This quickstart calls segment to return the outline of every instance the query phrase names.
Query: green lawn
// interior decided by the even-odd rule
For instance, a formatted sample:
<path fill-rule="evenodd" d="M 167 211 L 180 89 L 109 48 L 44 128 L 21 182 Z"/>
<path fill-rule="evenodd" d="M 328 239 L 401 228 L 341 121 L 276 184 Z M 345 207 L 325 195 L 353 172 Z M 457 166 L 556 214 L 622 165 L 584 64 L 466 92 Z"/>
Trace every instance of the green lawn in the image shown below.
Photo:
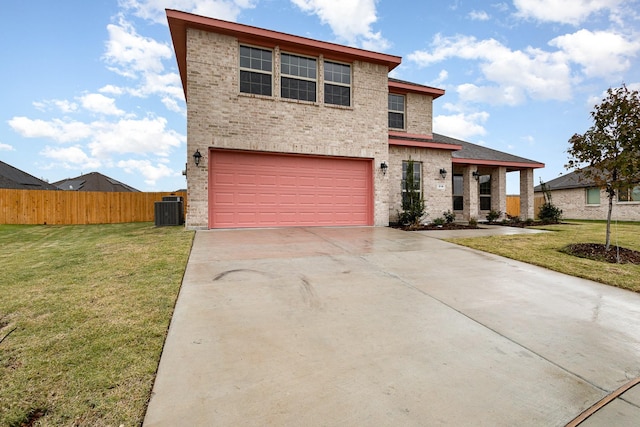
<path fill-rule="evenodd" d="M 450 239 L 451 242 L 514 259 L 537 265 L 568 274 L 631 290 L 640 293 L 640 265 L 626 264 L 612 264 L 580 258 L 563 253 L 560 249 L 571 243 L 605 243 L 605 232 L 606 222 L 596 221 L 571 221 L 565 224 L 538 227 L 550 233 L 456 239 Z M 640 223 L 624 222 L 617 223 L 613 222 L 611 227 L 612 233 L 611 243 L 618 246 L 640 251 Z"/>
<path fill-rule="evenodd" d="M 194 234 L 181 227 L 156 227 L 148 223 L 134 224 L 71 226 L 22 226 L 0 225 L 0 357 L 0 425 L 19 426 L 29 418 L 44 414 L 36 425 L 57 426 L 65 425 L 100 426 L 139 425 L 142 421 L 153 383 L 160 355 L 183 275 Z"/>

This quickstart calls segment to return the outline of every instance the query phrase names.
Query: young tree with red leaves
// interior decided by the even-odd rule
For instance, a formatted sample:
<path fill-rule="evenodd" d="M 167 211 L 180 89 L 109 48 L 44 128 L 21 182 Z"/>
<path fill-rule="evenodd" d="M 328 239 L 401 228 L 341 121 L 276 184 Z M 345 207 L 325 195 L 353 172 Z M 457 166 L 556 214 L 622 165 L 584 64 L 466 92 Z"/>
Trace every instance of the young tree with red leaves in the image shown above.
<path fill-rule="evenodd" d="M 568 150 L 569 160 L 565 167 L 569 169 L 579 169 L 582 177 L 593 181 L 596 186 L 606 189 L 608 197 L 608 209 L 606 235 L 606 250 L 610 249 L 610 224 L 614 197 L 620 189 L 640 182 L 640 92 L 636 90 L 630 90 L 624 85 L 619 88 L 607 90 L 607 95 L 600 104 L 596 105 L 591 114 L 594 124 L 583 134 L 575 134 L 569 139 L 570 146 Z"/>

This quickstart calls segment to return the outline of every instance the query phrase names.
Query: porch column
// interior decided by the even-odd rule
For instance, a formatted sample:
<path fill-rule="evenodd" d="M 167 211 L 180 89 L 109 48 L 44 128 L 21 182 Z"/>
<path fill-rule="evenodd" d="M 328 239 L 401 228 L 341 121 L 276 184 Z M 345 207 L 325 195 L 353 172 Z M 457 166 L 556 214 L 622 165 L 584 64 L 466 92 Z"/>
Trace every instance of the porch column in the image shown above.
<path fill-rule="evenodd" d="M 507 203 L 506 192 L 506 167 L 497 167 L 492 171 L 491 178 L 491 209 L 493 210 L 502 212 L 501 218 L 506 218 Z"/>
<path fill-rule="evenodd" d="M 533 169 L 524 169 L 520 171 L 520 220 L 535 219 L 534 206 L 534 196 L 533 173 Z"/>
<path fill-rule="evenodd" d="M 463 213 L 464 219 L 468 221 L 472 218 L 479 220 L 479 188 L 478 181 L 473 178 L 473 172 L 477 172 L 477 166 L 470 166 L 465 169 L 463 175 L 463 196 L 464 206 Z"/>

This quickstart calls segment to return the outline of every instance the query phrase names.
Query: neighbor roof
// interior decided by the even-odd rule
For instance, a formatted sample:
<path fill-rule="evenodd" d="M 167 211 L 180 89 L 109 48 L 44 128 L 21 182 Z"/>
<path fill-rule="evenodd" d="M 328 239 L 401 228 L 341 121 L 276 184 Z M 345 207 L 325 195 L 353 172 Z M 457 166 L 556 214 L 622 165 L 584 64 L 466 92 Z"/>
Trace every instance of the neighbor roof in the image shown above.
<path fill-rule="evenodd" d="M 584 188 L 593 187 L 594 183 L 592 179 L 584 177 L 581 170 L 577 170 L 566 174 L 545 183 L 549 190 L 571 189 L 578 188 Z M 533 190 L 537 192 L 542 191 L 541 185 L 537 185 Z"/>
<path fill-rule="evenodd" d="M 464 141 L 443 135 L 434 133 L 433 137 L 435 141 L 443 143 L 462 146 L 460 150 L 452 152 L 452 163 L 457 164 L 468 164 L 498 166 L 505 166 L 509 172 L 525 168 L 543 168 L 545 164 L 536 161 L 517 156 Z"/>
<path fill-rule="evenodd" d="M 139 192 L 139 190 L 121 182 L 97 172 L 93 172 L 73 178 L 70 178 L 53 183 L 61 190 L 80 191 L 116 192 Z"/>
<path fill-rule="evenodd" d="M 25 189 L 48 190 L 56 190 L 57 187 L 33 176 L 10 165 L 1 161 L 0 162 L 0 188 L 13 189 Z"/>
<path fill-rule="evenodd" d="M 369 51 L 352 47 L 326 42 L 236 23 L 202 16 L 167 8 L 166 13 L 184 91 L 187 97 L 186 42 L 187 27 L 215 33 L 228 35 L 236 38 L 243 43 L 250 43 L 270 47 L 280 46 L 293 53 L 308 54 L 322 53 L 326 59 L 349 62 L 356 60 L 386 65 L 391 70 L 401 64 L 401 57 L 392 55 Z"/>

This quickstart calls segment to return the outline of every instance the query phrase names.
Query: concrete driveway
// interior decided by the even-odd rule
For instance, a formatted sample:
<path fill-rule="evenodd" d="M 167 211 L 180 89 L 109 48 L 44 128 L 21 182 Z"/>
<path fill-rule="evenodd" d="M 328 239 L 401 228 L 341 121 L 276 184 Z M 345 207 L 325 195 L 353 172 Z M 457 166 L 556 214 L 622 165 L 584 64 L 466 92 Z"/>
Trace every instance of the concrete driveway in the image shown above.
<path fill-rule="evenodd" d="M 144 426 L 370 426 L 497 425 L 563 426 L 599 400 L 640 375 L 640 295 L 447 243 L 427 235 L 386 228 L 313 228 L 201 231 L 197 233 L 159 368 Z M 640 426 L 640 385 L 619 396 L 581 425 Z"/>

